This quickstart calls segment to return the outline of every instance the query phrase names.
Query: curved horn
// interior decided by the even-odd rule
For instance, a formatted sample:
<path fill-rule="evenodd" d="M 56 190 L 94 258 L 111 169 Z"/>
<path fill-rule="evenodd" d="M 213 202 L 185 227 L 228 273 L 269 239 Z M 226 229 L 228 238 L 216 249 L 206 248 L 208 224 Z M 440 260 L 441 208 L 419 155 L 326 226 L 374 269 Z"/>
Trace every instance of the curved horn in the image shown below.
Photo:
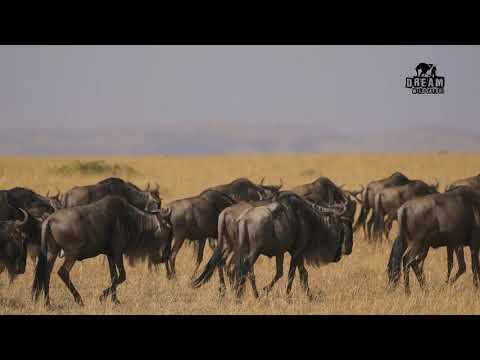
<path fill-rule="evenodd" d="M 266 177 L 262 177 L 261 182 L 260 180 L 260 185 L 263 185 L 265 178 Z"/>
<path fill-rule="evenodd" d="M 157 192 L 159 191 L 159 184 L 156 182 L 155 181 L 156 187 L 154 191 Z"/>
<path fill-rule="evenodd" d="M 147 186 L 145 190 L 146 191 L 150 191 L 150 182 L 147 182 Z"/>
<path fill-rule="evenodd" d="M 46 194 L 46 197 L 49 197 L 49 189 Z"/>
<path fill-rule="evenodd" d="M 58 187 L 56 185 L 57 195 L 56 195 L 53 197 L 58 199 L 61 193 Z"/>
<path fill-rule="evenodd" d="M 27 223 L 29 216 L 27 212 L 24 209 L 20 208 L 18 209 L 23 213 L 24 217 L 24 220 L 20 221 L 15 221 L 15 225 L 18 227 L 22 227 Z"/>
<path fill-rule="evenodd" d="M 278 191 L 279 190 L 283 187 L 283 180 L 284 179 L 280 178 L 280 185 L 279 185 L 276 187 Z"/>
<path fill-rule="evenodd" d="M 172 211 L 172 209 L 170 208 L 163 209 L 163 207 L 160 211 L 160 215 L 164 218 L 167 217 L 167 218 L 171 215 Z"/>

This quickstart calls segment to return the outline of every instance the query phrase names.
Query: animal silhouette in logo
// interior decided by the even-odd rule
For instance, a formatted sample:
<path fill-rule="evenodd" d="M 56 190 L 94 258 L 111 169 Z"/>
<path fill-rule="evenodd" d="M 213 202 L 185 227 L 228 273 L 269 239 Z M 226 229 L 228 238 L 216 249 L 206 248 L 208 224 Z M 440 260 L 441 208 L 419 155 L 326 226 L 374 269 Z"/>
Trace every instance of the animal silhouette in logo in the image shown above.
<path fill-rule="evenodd" d="M 436 66 L 435 66 L 432 64 L 423 63 L 419 63 L 415 69 L 417 74 L 417 76 L 421 77 L 423 76 L 427 76 L 427 72 L 430 70 L 434 71 L 436 77 Z M 420 74 L 419 72 L 420 70 Z"/>

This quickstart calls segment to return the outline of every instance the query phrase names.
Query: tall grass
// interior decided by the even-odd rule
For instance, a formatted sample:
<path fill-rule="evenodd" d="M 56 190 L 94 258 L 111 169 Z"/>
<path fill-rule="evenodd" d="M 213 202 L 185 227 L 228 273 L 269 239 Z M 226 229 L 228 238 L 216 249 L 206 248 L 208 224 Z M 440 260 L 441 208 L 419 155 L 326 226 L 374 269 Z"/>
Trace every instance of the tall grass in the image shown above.
<path fill-rule="evenodd" d="M 254 299 L 248 287 L 243 303 L 237 304 L 229 294 L 222 301 L 217 294 L 218 278 L 216 274 L 209 283 L 197 290 L 190 289 L 190 280 L 194 267 L 193 249 L 185 245 L 177 260 L 178 280 L 167 281 L 163 267 L 158 273 L 150 273 L 144 263 L 132 268 L 126 264 L 127 280 L 117 290 L 122 305 L 116 307 L 108 302 L 101 304 L 98 299 L 102 290 L 109 285 L 110 279 L 106 262 L 100 257 L 76 263 L 71 273 L 72 280 L 83 297 L 86 306 L 82 309 L 75 305 L 69 292 L 56 273 L 63 260 L 57 260 L 52 276 L 50 291 L 54 314 L 306 314 L 480 314 L 480 293 L 473 288 L 469 257 L 466 249 L 467 273 L 453 286 L 445 286 L 446 270 L 446 249 L 430 250 L 425 264 L 428 292 L 424 295 L 411 273 L 412 295 L 406 298 L 401 287 L 392 294 L 386 293 L 386 267 L 391 244 L 387 243 L 376 246 L 367 243 L 361 232 L 355 234 L 353 253 L 339 262 L 316 269 L 308 268 L 310 285 L 317 299 L 310 303 L 301 292 L 297 277 L 294 282 L 293 296 L 290 302 L 285 296 L 286 274 L 276 285 L 271 294 L 258 300 Z M 382 155 L 312 155 L 194 156 L 94 157 L 0 157 L 0 188 L 7 188 L 20 185 L 29 187 L 42 194 L 57 187 L 63 192 L 75 185 L 83 185 L 98 181 L 109 175 L 109 171 L 71 171 L 68 176 L 62 176 L 51 169 L 72 165 L 77 160 L 83 163 L 97 162 L 134 168 L 135 172 L 121 176 L 143 187 L 148 182 L 159 182 L 165 204 L 172 200 L 197 194 L 206 187 L 227 182 L 242 175 L 258 182 L 265 175 L 265 183 L 278 183 L 282 177 L 286 189 L 312 180 L 320 174 L 349 189 L 355 189 L 371 180 L 387 176 L 396 171 L 401 171 L 411 178 L 424 179 L 431 183 L 438 177 L 442 190 L 448 182 L 480 173 L 480 156 L 473 154 L 436 154 Z M 42 314 L 48 312 L 39 304 L 35 304 L 29 299 L 33 276 L 34 264 L 29 260 L 25 274 L 18 277 L 10 287 L 6 274 L 0 274 L 0 314 Z M 255 270 L 258 288 L 264 287 L 275 274 L 275 261 L 262 256 L 257 263 Z M 204 264 L 212 252 L 206 247 Z M 285 275 L 290 259 L 285 257 Z M 397 233 L 395 224 L 391 237 Z"/>

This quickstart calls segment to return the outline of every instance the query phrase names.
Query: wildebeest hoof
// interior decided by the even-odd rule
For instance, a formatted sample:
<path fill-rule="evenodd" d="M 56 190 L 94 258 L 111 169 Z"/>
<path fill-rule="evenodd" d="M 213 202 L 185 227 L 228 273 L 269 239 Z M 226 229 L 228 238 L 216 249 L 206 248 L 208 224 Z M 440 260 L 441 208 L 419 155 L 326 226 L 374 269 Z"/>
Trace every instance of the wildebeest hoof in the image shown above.
<path fill-rule="evenodd" d="M 112 303 L 117 306 L 122 304 L 120 302 L 117 298 L 113 299 L 112 298 Z"/>

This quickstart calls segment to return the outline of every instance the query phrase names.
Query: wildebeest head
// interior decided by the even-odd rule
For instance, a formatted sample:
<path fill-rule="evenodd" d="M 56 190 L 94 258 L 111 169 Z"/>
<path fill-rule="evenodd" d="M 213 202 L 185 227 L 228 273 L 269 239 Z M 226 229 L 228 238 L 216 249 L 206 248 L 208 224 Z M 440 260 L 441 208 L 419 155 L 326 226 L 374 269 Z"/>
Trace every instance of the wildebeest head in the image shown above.
<path fill-rule="evenodd" d="M 146 188 L 143 192 L 143 193 L 146 197 L 146 203 L 145 210 L 148 211 L 152 211 L 161 209 L 162 204 L 162 200 L 159 193 L 159 186 L 156 182 L 156 187 L 151 189 L 150 187 L 150 183 L 148 183 Z"/>
<path fill-rule="evenodd" d="M 349 255 L 352 253 L 353 245 L 352 214 L 355 214 L 356 203 L 348 198 L 344 193 L 343 196 L 343 201 L 335 204 L 326 204 L 320 205 L 315 203 L 311 203 L 312 208 L 320 214 L 324 214 L 326 217 L 328 230 L 334 235 L 338 236 L 340 240 L 340 245 L 336 260 L 338 261 L 342 255 Z"/>
<path fill-rule="evenodd" d="M 49 201 L 50 205 L 56 210 L 60 210 L 58 209 L 62 208 L 62 205 L 60 197 L 61 194 L 59 189 L 57 187 L 57 194 L 55 195 L 50 196 L 50 192 L 48 190 L 46 196 L 46 197 Z"/>
<path fill-rule="evenodd" d="M 278 185 L 264 185 L 264 182 L 265 178 L 262 178 L 261 182 L 257 185 L 258 190 L 257 191 L 260 196 L 259 200 L 264 200 L 269 199 L 278 194 L 283 185 L 283 181 L 284 180 L 280 179 L 280 184 Z"/>
<path fill-rule="evenodd" d="M 161 208 L 161 209 L 153 211 L 156 215 L 159 222 L 159 226 L 154 235 L 154 242 L 155 246 L 151 250 L 148 257 L 150 262 L 155 265 L 166 262 L 169 257 L 171 252 L 172 234 L 172 227 L 170 218 L 172 210 L 169 208 L 165 209 Z"/>
<path fill-rule="evenodd" d="M 27 224 L 29 217 L 27 212 L 20 208 L 19 210 L 23 213 L 24 219 L 20 221 L 18 220 L 10 221 L 12 220 L 0 221 L 0 262 L 5 265 L 11 278 L 17 275 L 25 272 L 26 262 L 26 247 L 25 243 L 26 237 L 23 227 Z"/>
<path fill-rule="evenodd" d="M 12 189 L 8 190 L 7 198 L 9 203 L 16 208 L 22 208 L 29 212 L 28 213 L 37 218 L 45 219 L 47 216 L 55 211 L 48 198 L 41 195 L 37 194 L 31 190 L 26 188 L 17 187 Z"/>

